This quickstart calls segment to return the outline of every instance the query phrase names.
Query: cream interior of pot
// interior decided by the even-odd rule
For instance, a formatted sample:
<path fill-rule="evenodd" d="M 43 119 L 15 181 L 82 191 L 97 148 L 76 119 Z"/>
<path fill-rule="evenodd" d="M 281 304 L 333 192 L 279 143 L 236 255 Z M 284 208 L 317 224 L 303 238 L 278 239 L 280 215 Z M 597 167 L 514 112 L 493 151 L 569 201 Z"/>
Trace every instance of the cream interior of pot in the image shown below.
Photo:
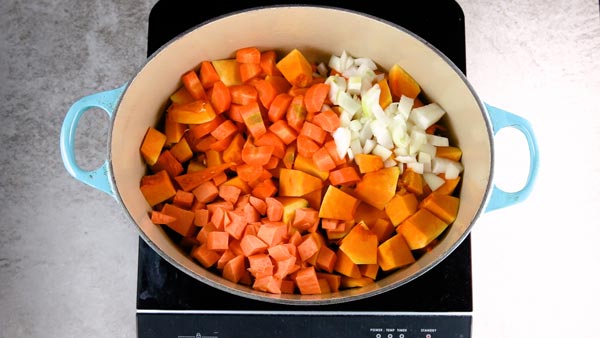
<path fill-rule="evenodd" d="M 457 68 L 442 55 L 422 40 L 402 28 L 379 19 L 349 11 L 323 7 L 288 6 L 282 7 L 259 8 L 215 19 L 183 34 L 154 54 L 131 81 L 118 106 L 111 129 L 110 162 L 114 183 L 124 208 L 139 229 L 141 235 L 160 255 L 178 268 L 201 281 L 220 289 L 242 296 L 265 301 L 292 304 L 312 304 L 344 302 L 375 295 L 409 282 L 421 275 L 447 256 L 464 239 L 486 203 L 490 184 L 492 168 L 492 136 L 486 111 L 468 83 Z M 419 82 L 428 99 L 441 105 L 447 112 L 444 121 L 452 131 L 452 142 L 462 149 L 464 170 L 460 193 L 460 207 L 456 221 L 449 227 L 440 243 L 411 266 L 400 270 L 368 286 L 324 295 L 275 295 L 253 290 L 249 287 L 232 283 L 205 269 L 191 259 L 172 242 L 161 228 L 149 220 L 150 209 L 139 189 L 140 178 L 147 170 L 138 150 L 148 126 L 156 126 L 165 108 L 169 95 L 181 85 L 180 76 L 189 69 L 197 68 L 202 60 L 233 58 L 235 50 L 247 46 L 255 46 L 263 50 L 274 49 L 282 56 L 291 49 L 298 48 L 311 60 L 327 61 L 331 54 L 341 54 L 344 50 L 354 57 L 370 57 L 384 69 L 388 69 L 395 63 L 399 63 Z"/>

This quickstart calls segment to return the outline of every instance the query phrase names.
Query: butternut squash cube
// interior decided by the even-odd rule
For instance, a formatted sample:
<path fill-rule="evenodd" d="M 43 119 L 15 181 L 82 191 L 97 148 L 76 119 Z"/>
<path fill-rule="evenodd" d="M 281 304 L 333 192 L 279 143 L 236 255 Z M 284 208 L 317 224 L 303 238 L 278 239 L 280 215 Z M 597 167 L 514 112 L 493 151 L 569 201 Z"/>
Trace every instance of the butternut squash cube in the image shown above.
<path fill-rule="evenodd" d="M 293 169 L 281 168 L 279 175 L 279 196 L 285 196 L 300 197 L 318 189 L 322 188 L 323 184 L 322 180 L 317 177 L 313 176 L 302 171 Z"/>
<path fill-rule="evenodd" d="M 433 192 L 424 199 L 421 203 L 422 207 L 428 210 L 448 224 L 452 223 L 456 218 L 458 211 L 460 200 L 459 198 L 454 196 Z"/>
<path fill-rule="evenodd" d="M 142 142 L 140 149 L 141 154 L 143 158 L 148 165 L 154 165 L 157 161 L 165 144 L 167 139 L 166 135 L 161 132 L 153 127 L 149 127 L 147 130 Z"/>
<path fill-rule="evenodd" d="M 298 49 L 293 49 L 281 59 L 277 62 L 276 67 L 291 84 L 298 87 L 307 87 L 312 81 L 312 65 Z"/>
<path fill-rule="evenodd" d="M 396 226 L 406 219 L 408 217 L 416 212 L 418 208 L 418 201 L 416 197 L 413 193 L 406 193 L 404 194 L 396 194 L 385 207 L 385 210 L 393 225 Z"/>
<path fill-rule="evenodd" d="M 396 229 L 397 232 L 402 234 L 406 240 L 410 248 L 413 250 L 424 248 L 442 233 L 449 224 L 436 216 L 425 208 L 421 208 L 414 214 L 401 223 Z"/>
<path fill-rule="evenodd" d="M 227 86 L 238 85 L 242 83 L 238 62 L 234 59 L 223 59 L 221 60 L 214 60 L 211 62 L 221 81 Z"/>
<path fill-rule="evenodd" d="M 356 187 L 354 193 L 359 199 L 371 205 L 380 210 L 383 210 L 385 206 L 395 195 L 399 177 L 400 175 L 400 169 L 397 167 L 388 167 L 364 174 L 362 180 L 356 184 Z"/>
<path fill-rule="evenodd" d="M 410 74 L 399 65 L 395 63 L 390 69 L 388 73 L 388 78 L 390 90 L 394 101 L 399 100 L 402 95 L 415 99 L 421 91 L 419 84 L 413 78 Z"/>
<path fill-rule="evenodd" d="M 151 175 L 146 175 L 141 178 L 140 189 L 149 205 L 152 207 L 175 196 L 176 191 L 166 170 L 162 170 L 155 174 Z"/>
<path fill-rule="evenodd" d="M 334 186 L 330 185 L 324 195 L 319 212 L 319 217 L 322 218 L 338 219 L 339 220 L 350 221 L 354 219 L 354 215 L 360 201 L 354 197 L 346 193 Z"/>

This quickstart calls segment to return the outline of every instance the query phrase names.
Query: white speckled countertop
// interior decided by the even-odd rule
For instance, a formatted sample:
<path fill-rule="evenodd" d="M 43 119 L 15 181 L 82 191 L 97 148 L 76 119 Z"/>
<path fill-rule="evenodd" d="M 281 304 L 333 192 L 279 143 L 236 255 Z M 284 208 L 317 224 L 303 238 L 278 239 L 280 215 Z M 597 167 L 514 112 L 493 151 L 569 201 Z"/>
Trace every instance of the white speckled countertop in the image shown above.
<path fill-rule="evenodd" d="M 134 337 L 138 234 L 113 198 L 72 178 L 63 167 L 59 147 L 59 130 L 68 107 L 80 97 L 125 83 L 145 60 L 148 17 L 155 0 L 78 0 L 5 0 L 0 3 L 0 76 L 2 101 L 0 139 L 3 143 L 0 159 L 0 337 Z M 465 14 L 467 71 L 471 83 L 485 101 L 528 119 L 534 128 L 540 151 L 540 168 L 534 191 L 525 202 L 481 216 L 472 232 L 473 287 L 473 337 L 598 337 L 600 333 L 600 244 L 600 159 L 600 21 L 598 0 L 473 1 L 458 0 Z M 96 168 L 105 157 L 108 119 L 103 112 L 93 110 L 83 116 L 77 136 L 78 160 L 85 169 Z M 498 137 L 497 184 L 507 188 L 519 187 L 524 169 L 511 163 L 527 161 L 526 155 L 519 151 L 520 134 L 508 132 Z"/>

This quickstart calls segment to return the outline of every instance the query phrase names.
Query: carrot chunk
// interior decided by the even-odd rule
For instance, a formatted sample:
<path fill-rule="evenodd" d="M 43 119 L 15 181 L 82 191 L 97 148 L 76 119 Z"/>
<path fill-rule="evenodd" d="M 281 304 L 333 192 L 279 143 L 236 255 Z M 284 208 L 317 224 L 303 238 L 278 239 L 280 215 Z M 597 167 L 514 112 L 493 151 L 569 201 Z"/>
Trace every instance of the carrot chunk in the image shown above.
<path fill-rule="evenodd" d="M 293 97 L 287 93 L 278 93 L 273 99 L 268 107 L 268 114 L 267 112 L 268 117 L 271 122 L 275 122 L 281 119 L 285 116 L 292 101 Z"/>
<path fill-rule="evenodd" d="M 260 64 L 261 58 L 261 53 L 259 49 L 255 47 L 251 46 L 249 47 L 244 47 L 237 50 L 236 51 L 236 61 L 239 63 L 249 63 Z"/>
<path fill-rule="evenodd" d="M 310 86 L 306 92 L 304 98 L 305 105 L 308 113 L 315 113 L 320 111 L 325 101 L 329 94 L 330 86 L 329 84 L 321 83 L 317 83 Z"/>
<path fill-rule="evenodd" d="M 194 99 L 198 100 L 206 97 L 206 93 L 198 75 L 195 70 L 191 70 L 182 75 L 181 79 L 185 87 Z"/>
<path fill-rule="evenodd" d="M 220 81 L 220 78 L 214 67 L 210 61 L 201 61 L 199 73 L 200 80 L 204 88 L 207 89 L 212 88 L 215 83 Z"/>
<path fill-rule="evenodd" d="M 312 122 L 320 127 L 327 132 L 332 133 L 341 125 L 341 121 L 338 115 L 330 109 L 328 109 L 320 113 L 313 115 Z"/>

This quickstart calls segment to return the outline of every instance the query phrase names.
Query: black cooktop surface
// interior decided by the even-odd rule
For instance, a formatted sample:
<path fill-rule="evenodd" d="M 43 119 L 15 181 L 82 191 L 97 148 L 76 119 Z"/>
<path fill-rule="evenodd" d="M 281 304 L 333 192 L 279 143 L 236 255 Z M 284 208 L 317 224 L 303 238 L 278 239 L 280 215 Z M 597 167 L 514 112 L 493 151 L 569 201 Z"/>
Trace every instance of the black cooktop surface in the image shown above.
<path fill-rule="evenodd" d="M 469 236 L 450 256 L 428 272 L 411 282 L 383 294 L 356 301 L 322 306 L 304 306 L 298 307 L 257 301 L 229 294 L 201 283 L 166 262 L 140 238 L 139 249 L 137 304 L 138 310 L 271 310 L 335 311 L 472 312 L 471 245 Z M 453 1 L 402 1 L 391 8 L 386 3 L 374 1 L 353 3 L 346 1 L 330 1 L 326 3 L 313 1 L 296 2 L 288 1 L 245 1 L 243 5 L 235 1 L 225 1 L 213 2 L 209 7 L 205 2 L 163 0 L 157 2 L 149 15 L 148 44 L 148 56 L 177 35 L 211 18 L 247 8 L 279 4 L 318 4 L 360 11 L 395 23 L 415 33 L 433 45 L 448 57 L 466 74 L 465 57 L 464 19 L 461 8 Z"/>

